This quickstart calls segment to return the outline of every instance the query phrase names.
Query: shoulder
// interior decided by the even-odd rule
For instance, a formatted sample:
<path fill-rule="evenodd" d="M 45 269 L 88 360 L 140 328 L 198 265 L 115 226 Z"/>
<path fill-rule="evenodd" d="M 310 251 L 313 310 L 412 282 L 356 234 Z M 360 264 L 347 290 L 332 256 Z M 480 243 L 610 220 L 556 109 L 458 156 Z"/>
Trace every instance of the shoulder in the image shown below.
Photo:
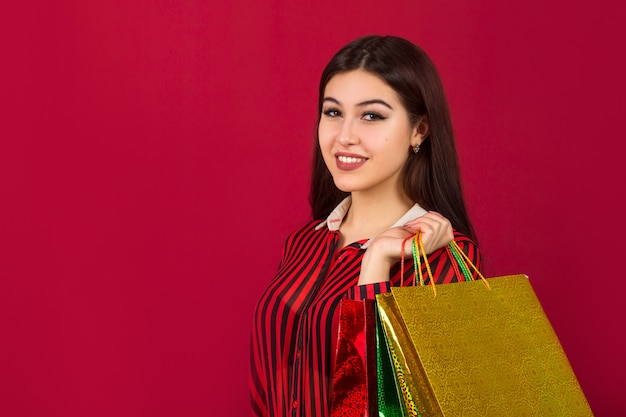
<path fill-rule="evenodd" d="M 470 238 L 462 233 L 455 230 L 454 233 L 454 241 L 473 263 L 480 263 L 481 257 L 479 249 L 476 243 Z M 429 261 L 436 262 L 442 261 L 443 262 L 451 262 L 450 253 L 447 247 L 444 247 L 433 252 L 429 257 Z"/>
<path fill-rule="evenodd" d="M 478 245 L 470 238 L 462 233 L 455 230 L 454 233 L 454 240 L 461 249 L 466 250 L 478 251 Z"/>
<path fill-rule="evenodd" d="M 462 233 L 455 230 L 454 231 L 454 241 L 460 246 L 465 245 L 470 246 L 477 247 L 477 244 L 470 238 Z"/>
<path fill-rule="evenodd" d="M 287 255 L 296 248 L 309 247 L 314 245 L 330 233 L 329 229 L 326 227 L 324 221 L 320 220 L 313 220 L 292 231 L 287 237 L 284 245 L 283 256 Z"/>
<path fill-rule="evenodd" d="M 478 245 L 470 238 L 460 232 L 454 231 L 454 241 L 465 254 L 477 268 L 481 269 L 482 259 Z"/>
<path fill-rule="evenodd" d="M 328 232 L 328 228 L 325 226 L 325 222 L 322 220 L 313 220 L 306 223 L 294 230 L 288 235 L 287 240 L 296 239 L 303 236 L 319 234 L 323 234 L 324 232 Z"/>

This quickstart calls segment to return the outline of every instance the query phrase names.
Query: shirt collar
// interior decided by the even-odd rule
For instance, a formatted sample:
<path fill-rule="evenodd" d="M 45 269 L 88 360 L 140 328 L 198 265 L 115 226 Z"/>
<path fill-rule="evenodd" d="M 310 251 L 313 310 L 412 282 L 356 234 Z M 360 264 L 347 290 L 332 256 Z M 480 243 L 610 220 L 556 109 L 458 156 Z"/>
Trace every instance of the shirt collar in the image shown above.
<path fill-rule="evenodd" d="M 316 226 L 316 230 L 320 230 L 326 225 L 330 231 L 338 231 L 343 220 L 351 205 L 351 195 L 342 200 L 339 204 L 330 214 L 326 219 Z M 395 227 L 402 226 L 408 222 L 427 213 L 428 212 L 416 203 L 399 219 L 390 227 Z M 368 239 L 361 247 L 365 250 L 369 245 L 371 239 Z"/>

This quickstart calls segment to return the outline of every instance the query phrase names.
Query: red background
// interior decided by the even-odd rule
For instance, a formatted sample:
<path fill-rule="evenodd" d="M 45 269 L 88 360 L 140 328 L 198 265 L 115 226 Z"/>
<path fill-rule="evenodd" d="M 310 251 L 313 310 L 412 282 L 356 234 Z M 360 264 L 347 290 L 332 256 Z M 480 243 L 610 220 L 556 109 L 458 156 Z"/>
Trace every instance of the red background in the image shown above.
<path fill-rule="evenodd" d="M 468 201 L 490 276 L 526 272 L 558 334 L 591 405 L 598 417 L 626 413 L 623 391 L 626 369 L 623 349 L 624 283 L 622 262 L 623 210 L 624 20 L 617 9 L 599 0 L 579 7 L 568 1 L 500 1 L 302 2 L 107 1 L 87 2 L 77 0 L 3 5 L 0 32 L 2 58 L 0 156 L 0 416 L 155 416 L 248 415 L 247 373 L 249 324 L 255 301 L 275 271 L 285 235 L 308 219 L 307 191 L 318 77 L 331 55 L 345 43 L 368 32 L 406 36 L 426 49 L 440 70 L 451 104 Z"/>

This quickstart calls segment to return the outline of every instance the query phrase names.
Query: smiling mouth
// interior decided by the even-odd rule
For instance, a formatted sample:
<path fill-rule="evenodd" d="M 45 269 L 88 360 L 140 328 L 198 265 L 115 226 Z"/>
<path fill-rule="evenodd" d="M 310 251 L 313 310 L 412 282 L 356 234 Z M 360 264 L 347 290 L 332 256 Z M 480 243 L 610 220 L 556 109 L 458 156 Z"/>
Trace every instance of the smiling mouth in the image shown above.
<path fill-rule="evenodd" d="M 340 163 L 351 164 L 361 163 L 366 161 L 366 158 L 361 158 L 346 156 L 336 156 Z"/>
<path fill-rule="evenodd" d="M 341 171 L 347 172 L 348 171 L 356 171 L 360 169 L 364 165 L 365 165 L 368 160 L 368 158 L 361 157 L 349 155 L 336 155 L 336 167 Z"/>

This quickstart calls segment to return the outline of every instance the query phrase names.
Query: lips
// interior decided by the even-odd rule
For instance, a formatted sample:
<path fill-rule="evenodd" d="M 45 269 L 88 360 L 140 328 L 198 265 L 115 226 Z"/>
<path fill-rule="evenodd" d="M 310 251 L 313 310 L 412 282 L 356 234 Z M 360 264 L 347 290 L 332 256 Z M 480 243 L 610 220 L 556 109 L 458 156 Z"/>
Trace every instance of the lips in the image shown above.
<path fill-rule="evenodd" d="M 367 158 L 362 157 L 357 155 L 343 154 L 336 154 L 336 165 L 338 169 L 345 171 L 350 171 L 355 170 L 359 168 L 367 162 Z"/>

